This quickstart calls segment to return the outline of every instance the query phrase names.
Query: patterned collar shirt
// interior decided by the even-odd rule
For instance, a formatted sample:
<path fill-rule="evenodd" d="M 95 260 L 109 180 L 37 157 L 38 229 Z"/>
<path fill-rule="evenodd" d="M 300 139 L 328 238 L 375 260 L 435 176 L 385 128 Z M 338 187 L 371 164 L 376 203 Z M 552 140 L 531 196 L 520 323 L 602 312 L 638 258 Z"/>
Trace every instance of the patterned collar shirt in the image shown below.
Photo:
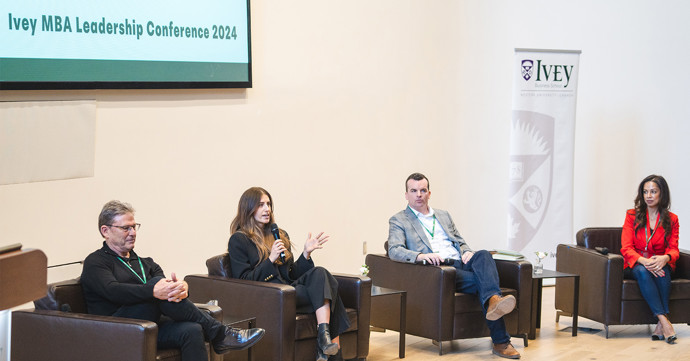
<path fill-rule="evenodd" d="M 417 217 L 421 225 L 434 253 L 438 253 L 442 259 L 452 258 L 453 259 L 460 260 L 461 256 L 459 252 L 448 238 L 447 234 L 435 216 L 433 208 L 429 207 L 429 213 L 425 215 L 410 207 L 410 209 Z"/>

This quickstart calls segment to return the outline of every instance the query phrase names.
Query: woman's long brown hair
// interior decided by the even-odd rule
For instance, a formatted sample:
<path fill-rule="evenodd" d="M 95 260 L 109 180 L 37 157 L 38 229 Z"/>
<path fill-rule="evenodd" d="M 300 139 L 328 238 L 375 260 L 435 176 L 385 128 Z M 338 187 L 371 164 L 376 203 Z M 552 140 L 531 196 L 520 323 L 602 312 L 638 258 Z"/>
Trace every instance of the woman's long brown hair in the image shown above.
<path fill-rule="evenodd" d="M 246 190 L 239 199 L 237 214 L 231 223 L 230 228 L 230 233 L 240 232 L 244 233 L 255 245 L 259 253 L 260 262 L 268 258 L 272 247 L 275 240 L 270 230 L 270 225 L 274 223 L 273 202 L 271 195 L 264 189 L 260 187 L 253 187 Z M 267 225 L 262 225 L 255 220 L 254 215 L 258 209 L 263 195 L 268 196 L 270 204 L 270 220 Z M 286 260 L 292 258 L 291 244 L 289 239 L 284 231 L 280 229 L 280 238 L 286 248 L 285 256 Z M 278 259 L 276 264 L 282 264 L 282 260 Z"/>
<path fill-rule="evenodd" d="M 665 232 L 665 246 L 668 247 L 668 240 L 670 237 L 672 232 L 669 211 L 670 209 L 671 199 L 669 187 L 666 181 L 662 176 L 652 174 L 643 179 L 638 188 L 638 193 L 635 202 L 635 234 L 640 229 L 647 226 L 647 205 L 644 198 L 644 186 L 646 183 L 651 181 L 657 185 L 660 191 L 660 196 L 658 206 L 658 210 L 660 219 L 660 223 Z"/>

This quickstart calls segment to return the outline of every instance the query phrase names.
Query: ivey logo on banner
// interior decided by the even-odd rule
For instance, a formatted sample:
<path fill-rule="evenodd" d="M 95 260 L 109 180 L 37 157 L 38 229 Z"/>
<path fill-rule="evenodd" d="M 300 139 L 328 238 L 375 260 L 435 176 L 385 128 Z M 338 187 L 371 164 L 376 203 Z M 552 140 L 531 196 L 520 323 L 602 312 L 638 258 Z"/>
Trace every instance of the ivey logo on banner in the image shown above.
<path fill-rule="evenodd" d="M 510 249 L 523 252 L 552 250 L 555 240 L 567 239 L 572 234 L 572 170 L 575 105 L 580 51 L 539 49 L 515 49 L 513 84 L 514 84 L 509 161 L 508 228 L 508 244 Z"/>
<path fill-rule="evenodd" d="M 522 250 L 533 238 L 543 221 L 550 201 L 553 181 L 554 123 L 554 118 L 547 115 L 528 111 L 513 111 L 512 128 L 513 140 L 511 144 L 509 182 L 508 236 L 511 249 Z"/>
<path fill-rule="evenodd" d="M 523 59 L 521 62 L 521 70 L 522 78 L 527 82 L 534 78 L 534 85 L 536 88 L 545 87 L 560 87 L 567 88 L 574 71 L 574 65 L 552 64 L 541 63 L 544 61 L 540 59 L 536 59 L 536 77 L 534 77 L 535 69 L 535 61 L 531 59 Z"/>

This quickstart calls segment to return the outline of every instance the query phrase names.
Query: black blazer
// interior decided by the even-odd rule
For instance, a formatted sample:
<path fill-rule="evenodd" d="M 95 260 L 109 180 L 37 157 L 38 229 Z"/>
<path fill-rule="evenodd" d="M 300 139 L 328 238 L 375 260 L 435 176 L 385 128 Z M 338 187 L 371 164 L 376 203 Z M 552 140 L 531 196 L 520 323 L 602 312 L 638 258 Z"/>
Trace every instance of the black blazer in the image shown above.
<path fill-rule="evenodd" d="M 314 267 L 314 263 L 311 259 L 307 260 L 302 253 L 296 262 L 292 258 L 288 260 L 282 265 L 278 265 L 273 263 L 268 259 L 259 262 L 259 253 L 254 243 L 243 232 L 236 232 L 230 238 L 228 245 L 228 250 L 230 259 L 232 277 L 235 278 L 266 282 L 290 284 L 299 278 L 307 271 Z"/>

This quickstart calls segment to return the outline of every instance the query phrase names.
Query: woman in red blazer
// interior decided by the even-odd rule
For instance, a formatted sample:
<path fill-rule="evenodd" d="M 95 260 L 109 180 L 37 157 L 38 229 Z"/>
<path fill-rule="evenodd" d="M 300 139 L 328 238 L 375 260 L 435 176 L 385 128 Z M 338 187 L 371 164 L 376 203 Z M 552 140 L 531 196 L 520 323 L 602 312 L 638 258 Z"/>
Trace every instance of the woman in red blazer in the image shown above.
<path fill-rule="evenodd" d="M 654 314 L 659 320 L 652 335 L 652 340 L 665 340 L 669 343 L 674 343 L 677 338 L 673 327 L 668 318 L 671 283 L 671 274 L 675 269 L 675 263 L 679 257 L 678 241 L 679 237 L 679 228 L 678 217 L 669 211 L 670 205 L 670 193 L 667 181 L 660 175 L 650 175 L 643 180 L 638 187 L 638 192 L 635 202 L 635 208 L 627 211 L 621 239 L 621 252 L 624 258 L 624 277 L 637 280 L 641 293 Z"/>

